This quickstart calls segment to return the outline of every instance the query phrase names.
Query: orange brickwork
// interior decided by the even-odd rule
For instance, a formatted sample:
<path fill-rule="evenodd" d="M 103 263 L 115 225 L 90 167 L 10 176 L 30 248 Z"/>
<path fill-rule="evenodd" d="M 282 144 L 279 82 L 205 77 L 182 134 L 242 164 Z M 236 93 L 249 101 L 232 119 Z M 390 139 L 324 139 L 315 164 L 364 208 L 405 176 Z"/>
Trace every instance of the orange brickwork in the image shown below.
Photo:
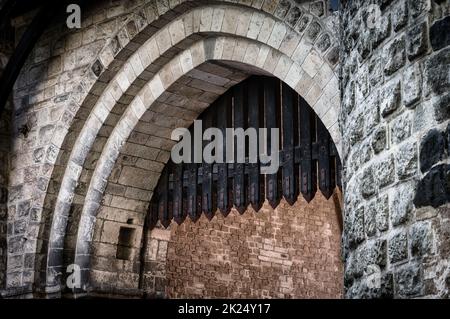
<path fill-rule="evenodd" d="M 302 197 L 291 207 L 284 201 L 274 210 L 266 203 L 259 212 L 249 209 L 242 216 L 234 209 L 226 219 L 219 212 L 210 223 L 204 216 L 195 224 L 188 220 L 180 226 L 172 224 L 167 256 L 167 297 L 172 298 L 341 298 L 343 291 L 343 267 L 340 255 L 341 235 L 340 194 L 336 194 L 327 201 L 319 192 L 309 205 Z"/>

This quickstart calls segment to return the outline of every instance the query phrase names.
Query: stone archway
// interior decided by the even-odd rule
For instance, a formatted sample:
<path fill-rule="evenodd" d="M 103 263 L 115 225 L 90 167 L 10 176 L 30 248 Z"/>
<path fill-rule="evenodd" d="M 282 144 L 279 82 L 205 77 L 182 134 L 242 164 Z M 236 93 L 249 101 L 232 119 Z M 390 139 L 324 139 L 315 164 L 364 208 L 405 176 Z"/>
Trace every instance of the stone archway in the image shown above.
<path fill-rule="evenodd" d="M 100 58 L 94 62 L 92 72 L 100 77 L 100 86 L 105 86 L 101 80 L 104 75 L 117 72 L 100 95 L 78 136 L 65 165 L 65 173 L 60 177 L 61 185 L 54 207 L 47 260 L 47 286 L 52 287 L 55 274 L 60 275 L 66 226 L 75 190 L 84 169 L 85 159 L 92 154 L 90 148 L 97 142 L 103 149 L 93 173 L 89 177 L 90 181 L 82 208 L 76 244 L 70 247 L 77 250 L 75 262 L 88 268 L 89 240 L 92 236 L 96 212 L 100 205 L 107 181 L 123 144 L 138 124 L 140 117 L 148 117 L 152 103 L 178 98 L 171 91 L 171 86 L 183 83 L 186 74 L 195 70 L 198 77 L 205 62 L 217 60 L 234 61 L 231 65 L 234 70 L 246 65 L 240 75 L 232 70 L 229 80 L 224 76 L 216 75 L 218 80 L 227 80 L 226 86 L 213 85 L 205 93 L 201 102 L 190 99 L 189 103 L 206 107 L 211 100 L 232 84 L 259 69 L 279 77 L 304 96 L 322 117 L 337 144 L 340 140 L 336 122 L 338 110 L 338 90 L 337 79 L 333 71 L 334 65 L 324 61 L 319 52 L 327 53 L 331 47 L 330 43 L 316 49 L 308 37 L 301 38 L 296 32 L 270 15 L 249 8 L 242 16 L 246 29 L 234 29 L 236 9 L 229 5 L 212 5 L 192 10 L 165 26 L 137 48 L 126 62 L 109 61 L 113 66 L 102 73 L 103 65 L 108 65 L 108 60 L 115 40 L 128 42 L 120 37 L 131 31 L 119 31 L 118 36 L 99 54 Z M 96 137 L 106 121 L 112 122 L 114 128 L 106 143 Z M 212 23 L 212 17 L 216 13 L 225 20 L 220 26 Z M 193 119 L 198 110 L 189 110 L 186 122 Z M 157 152 L 161 162 L 167 157 L 162 150 Z M 118 114 L 110 115 L 114 108 L 124 109 Z M 156 113 L 164 121 L 165 115 Z M 159 69 L 157 73 L 151 76 L 154 69 Z M 225 71 L 229 66 L 221 66 Z M 136 22 L 129 22 L 128 27 Z M 92 104 L 92 97 L 87 100 Z M 327 39 L 328 34 L 321 37 Z"/>

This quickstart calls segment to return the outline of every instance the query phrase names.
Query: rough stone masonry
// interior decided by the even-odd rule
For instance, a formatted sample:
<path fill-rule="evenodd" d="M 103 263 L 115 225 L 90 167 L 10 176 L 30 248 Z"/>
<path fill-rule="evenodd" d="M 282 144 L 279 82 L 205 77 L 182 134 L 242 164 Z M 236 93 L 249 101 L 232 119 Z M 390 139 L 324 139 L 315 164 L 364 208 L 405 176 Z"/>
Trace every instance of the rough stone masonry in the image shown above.
<path fill-rule="evenodd" d="M 200 291 L 214 296 L 266 267 L 272 276 L 256 279 L 257 287 L 238 287 L 239 297 L 342 296 L 349 298 L 449 298 L 450 279 L 450 51 L 449 42 L 450 0 L 342 0 L 338 11 L 332 11 L 330 1 L 268 0 L 117 0 L 97 0 L 84 7 L 81 29 L 68 29 L 62 14 L 49 23 L 21 70 L 0 123 L 0 290 L 4 298 L 31 298 L 75 296 L 167 297 L 194 296 Z M 206 235 L 201 223 L 146 230 L 145 218 L 154 189 L 175 143 L 169 139 L 173 128 L 187 127 L 222 94 L 254 73 L 279 77 L 307 101 L 328 129 L 343 163 L 343 214 L 338 201 L 310 205 L 311 217 L 303 222 L 304 202 L 291 211 L 280 207 L 272 219 L 249 212 L 233 220 L 214 219 Z M 0 74 L 35 14 L 34 10 L 13 17 L 10 30 L 0 36 Z M 212 234 L 209 248 L 219 246 L 224 252 L 213 261 L 199 258 L 193 244 Z M 307 265 L 319 265 L 321 260 L 331 260 L 329 266 L 316 269 L 325 273 L 319 287 L 307 286 L 316 275 Z M 80 268 L 81 287 L 67 287 L 68 266 L 75 264 Z M 328 239 L 341 235 L 335 217 L 343 217 L 342 246 L 328 244 Z M 249 261 L 243 269 L 238 259 L 247 259 L 246 253 L 234 247 L 252 247 L 256 261 Z M 190 256 L 177 253 L 191 230 Z M 238 260 L 232 267 L 232 276 L 217 264 L 218 260 Z M 245 242 L 239 243 L 228 237 L 233 227 L 243 228 L 234 231 Z M 187 273 L 200 270 L 196 282 L 185 280 Z M 303 261 L 298 251 L 309 251 L 311 258 Z M 343 276 L 335 256 L 341 250 Z M 286 238 L 273 230 L 290 229 Z M 189 269 L 179 266 L 183 259 L 188 261 Z M 312 236 L 325 246 L 311 244 Z M 261 244 L 254 236 L 269 239 Z M 297 219 L 290 224 L 286 215 Z M 231 241 L 232 250 L 223 247 Z"/>

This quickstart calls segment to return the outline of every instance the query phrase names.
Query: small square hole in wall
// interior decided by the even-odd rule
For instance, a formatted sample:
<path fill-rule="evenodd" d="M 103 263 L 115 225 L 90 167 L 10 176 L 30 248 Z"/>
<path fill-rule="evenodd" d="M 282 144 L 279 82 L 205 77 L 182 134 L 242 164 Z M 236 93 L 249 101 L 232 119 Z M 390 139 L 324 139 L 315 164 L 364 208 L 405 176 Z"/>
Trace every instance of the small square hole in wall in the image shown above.
<path fill-rule="evenodd" d="M 119 233 L 118 243 L 117 247 L 116 258 L 122 260 L 130 260 L 131 258 L 132 249 L 134 240 L 135 233 L 135 229 L 133 228 L 125 227 L 121 227 Z"/>

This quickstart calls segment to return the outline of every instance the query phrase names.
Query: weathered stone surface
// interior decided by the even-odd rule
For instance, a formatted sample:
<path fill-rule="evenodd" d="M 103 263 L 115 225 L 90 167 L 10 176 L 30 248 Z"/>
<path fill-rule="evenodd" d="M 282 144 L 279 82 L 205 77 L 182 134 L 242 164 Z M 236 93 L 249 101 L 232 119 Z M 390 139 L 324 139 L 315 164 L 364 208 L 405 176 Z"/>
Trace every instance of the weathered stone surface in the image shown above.
<path fill-rule="evenodd" d="M 410 239 L 410 243 L 411 255 L 415 257 L 421 257 L 429 253 L 431 249 L 432 237 L 432 233 L 431 226 L 429 222 L 424 222 L 422 223 L 416 224 L 412 226 L 409 237 Z"/>
<path fill-rule="evenodd" d="M 377 229 L 381 232 L 386 231 L 389 227 L 389 199 L 388 195 L 385 195 L 380 198 L 376 200 L 376 225 Z"/>
<path fill-rule="evenodd" d="M 364 224 L 364 209 L 365 208 L 361 207 L 351 213 L 349 222 L 351 226 L 351 229 L 349 235 L 349 240 L 350 246 L 355 247 L 365 239 Z"/>
<path fill-rule="evenodd" d="M 395 279 L 396 295 L 403 298 L 418 295 L 422 292 L 424 283 L 423 282 L 422 268 L 418 265 L 408 265 L 396 272 L 395 275 Z"/>
<path fill-rule="evenodd" d="M 319 51 L 324 52 L 331 46 L 331 37 L 327 34 L 323 34 L 318 40 L 316 44 L 316 45 L 319 50 Z"/>
<path fill-rule="evenodd" d="M 391 264 L 401 261 L 405 260 L 408 256 L 408 249 L 407 234 L 404 232 L 400 232 L 392 237 L 389 241 L 388 246 L 388 250 L 389 260 Z"/>
<path fill-rule="evenodd" d="M 300 19 L 295 28 L 300 33 L 304 31 L 310 22 L 311 20 L 311 16 L 307 15 L 303 15 Z"/>
<path fill-rule="evenodd" d="M 310 4 L 310 12 L 315 15 L 319 17 L 323 15 L 324 13 L 324 5 L 323 1 L 317 1 Z"/>
<path fill-rule="evenodd" d="M 293 6 L 289 11 L 286 17 L 285 16 L 285 20 L 291 27 L 295 27 L 295 26 L 299 20 L 302 14 L 302 12 L 299 7 Z"/>
<path fill-rule="evenodd" d="M 362 191 L 362 195 L 364 198 L 368 198 L 375 194 L 376 190 L 376 184 L 374 178 L 373 170 L 372 167 L 369 167 L 364 170 L 361 183 L 362 183 L 361 187 Z"/>
<path fill-rule="evenodd" d="M 427 88 L 427 93 L 432 92 L 436 94 L 447 94 L 450 89 L 450 78 L 448 75 L 450 64 L 450 48 L 447 48 L 440 51 L 429 58 L 425 63 L 424 74 L 425 72 L 425 84 Z"/>
<path fill-rule="evenodd" d="M 433 167 L 419 183 L 418 185 L 416 194 L 414 198 L 414 203 L 416 207 L 422 207 L 427 206 L 438 207 L 446 203 L 450 202 L 450 165 L 443 164 Z"/>
<path fill-rule="evenodd" d="M 315 22 L 312 22 L 306 31 L 305 35 L 313 42 L 316 40 L 320 32 L 321 32 L 322 28 L 319 23 Z"/>
<path fill-rule="evenodd" d="M 385 75 L 391 75 L 401 68 L 405 63 L 406 58 L 405 41 L 405 37 L 401 37 L 392 41 L 384 50 L 383 54 L 384 66 L 385 64 L 384 71 Z"/>
<path fill-rule="evenodd" d="M 418 62 L 405 70 L 403 80 L 403 99 L 405 106 L 410 107 L 415 103 L 421 98 L 422 88 L 422 77 L 420 68 Z"/>
<path fill-rule="evenodd" d="M 392 9 L 391 17 L 392 21 L 392 25 L 394 29 L 394 31 L 398 31 L 406 25 L 408 18 L 408 13 L 407 2 L 405 1 L 398 1 Z"/>
<path fill-rule="evenodd" d="M 408 2 L 409 6 L 410 13 L 413 18 L 415 18 L 423 14 L 427 13 L 428 10 L 429 12 L 430 6 L 430 0 L 416 0 L 418 1 L 413 1 L 409 3 Z"/>
<path fill-rule="evenodd" d="M 278 5 L 274 13 L 277 17 L 281 18 L 281 19 L 285 17 L 290 8 L 290 4 L 288 0 L 281 0 Z"/>
<path fill-rule="evenodd" d="M 412 125 L 411 113 L 405 113 L 399 116 L 393 121 L 391 129 L 391 143 L 394 144 L 398 144 L 402 142 L 409 137 L 410 137 L 411 133 Z"/>
<path fill-rule="evenodd" d="M 330 49 L 326 56 L 327 59 L 332 66 L 336 65 L 339 61 L 339 51 L 338 47 L 333 47 L 335 48 Z"/>
<path fill-rule="evenodd" d="M 434 129 L 429 131 L 422 141 L 420 145 L 420 168 L 422 173 L 426 173 L 432 166 L 442 160 L 444 156 L 445 148 L 445 140 L 443 134 L 437 130 Z"/>
<path fill-rule="evenodd" d="M 387 138 L 386 133 L 386 128 L 382 126 L 381 126 L 373 133 L 372 140 L 372 147 L 375 153 L 376 154 L 377 154 L 383 151 L 386 147 Z"/>
<path fill-rule="evenodd" d="M 378 186 L 381 188 L 385 187 L 390 184 L 392 184 L 395 180 L 395 175 L 394 156 L 390 155 L 380 160 L 376 165 L 374 171 L 375 176 L 377 176 Z"/>
<path fill-rule="evenodd" d="M 438 100 L 433 104 L 434 112 L 434 116 L 437 122 L 442 122 L 450 118 L 450 93 L 436 99 Z"/>
<path fill-rule="evenodd" d="M 413 207 L 412 199 L 413 199 L 415 192 L 415 186 L 413 182 L 409 182 L 400 185 L 397 189 L 395 194 L 390 197 L 391 202 L 390 206 L 390 216 L 391 222 L 393 226 L 397 226 L 404 223 L 409 220 Z"/>
<path fill-rule="evenodd" d="M 386 40 L 390 33 L 392 28 L 391 25 L 391 20 L 388 15 L 385 15 L 380 18 L 380 22 L 379 27 L 376 28 L 375 33 L 375 37 L 374 48 L 378 47 L 384 40 Z"/>
<path fill-rule="evenodd" d="M 381 113 L 383 117 L 386 117 L 394 112 L 400 107 L 401 101 L 401 85 L 400 81 L 395 81 L 391 83 L 384 89 L 383 96 L 383 98 L 381 104 Z"/>
<path fill-rule="evenodd" d="M 380 121 L 379 105 L 379 101 L 378 92 L 375 93 L 370 95 L 366 100 L 367 107 L 365 111 L 364 126 L 365 135 L 367 136 L 368 135 L 376 128 Z"/>
<path fill-rule="evenodd" d="M 450 122 L 447 127 L 446 133 L 445 134 L 447 142 L 447 153 L 450 157 Z"/>
<path fill-rule="evenodd" d="M 426 21 L 424 21 L 419 24 L 409 29 L 407 33 L 407 52 L 409 60 L 411 61 L 422 55 L 427 52 L 428 48 L 428 25 Z"/>
<path fill-rule="evenodd" d="M 399 179 L 402 180 L 414 175 L 417 171 L 418 164 L 417 163 L 417 147 L 416 143 L 408 143 L 402 146 L 401 146 L 399 150 L 396 155 L 396 160 L 397 174 Z"/>
<path fill-rule="evenodd" d="M 383 75 L 382 58 L 378 56 L 374 56 L 369 63 L 369 80 L 370 84 L 374 87 L 382 81 L 383 77 Z"/>
<path fill-rule="evenodd" d="M 450 45 L 450 33 L 446 31 L 450 30 L 450 16 L 448 16 L 443 19 L 436 21 L 431 27 L 429 32 L 429 36 L 431 44 L 433 50 L 437 51 L 445 47 Z"/>
<path fill-rule="evenodd" d="M 375 201 L 371 201 L 364 213 L 364 226 L 365 232 L 367 237 L 370 237 L 376 234 L 376 228 L 377 230 L 376 224 L 377 206 L 377 202 Z"/>

